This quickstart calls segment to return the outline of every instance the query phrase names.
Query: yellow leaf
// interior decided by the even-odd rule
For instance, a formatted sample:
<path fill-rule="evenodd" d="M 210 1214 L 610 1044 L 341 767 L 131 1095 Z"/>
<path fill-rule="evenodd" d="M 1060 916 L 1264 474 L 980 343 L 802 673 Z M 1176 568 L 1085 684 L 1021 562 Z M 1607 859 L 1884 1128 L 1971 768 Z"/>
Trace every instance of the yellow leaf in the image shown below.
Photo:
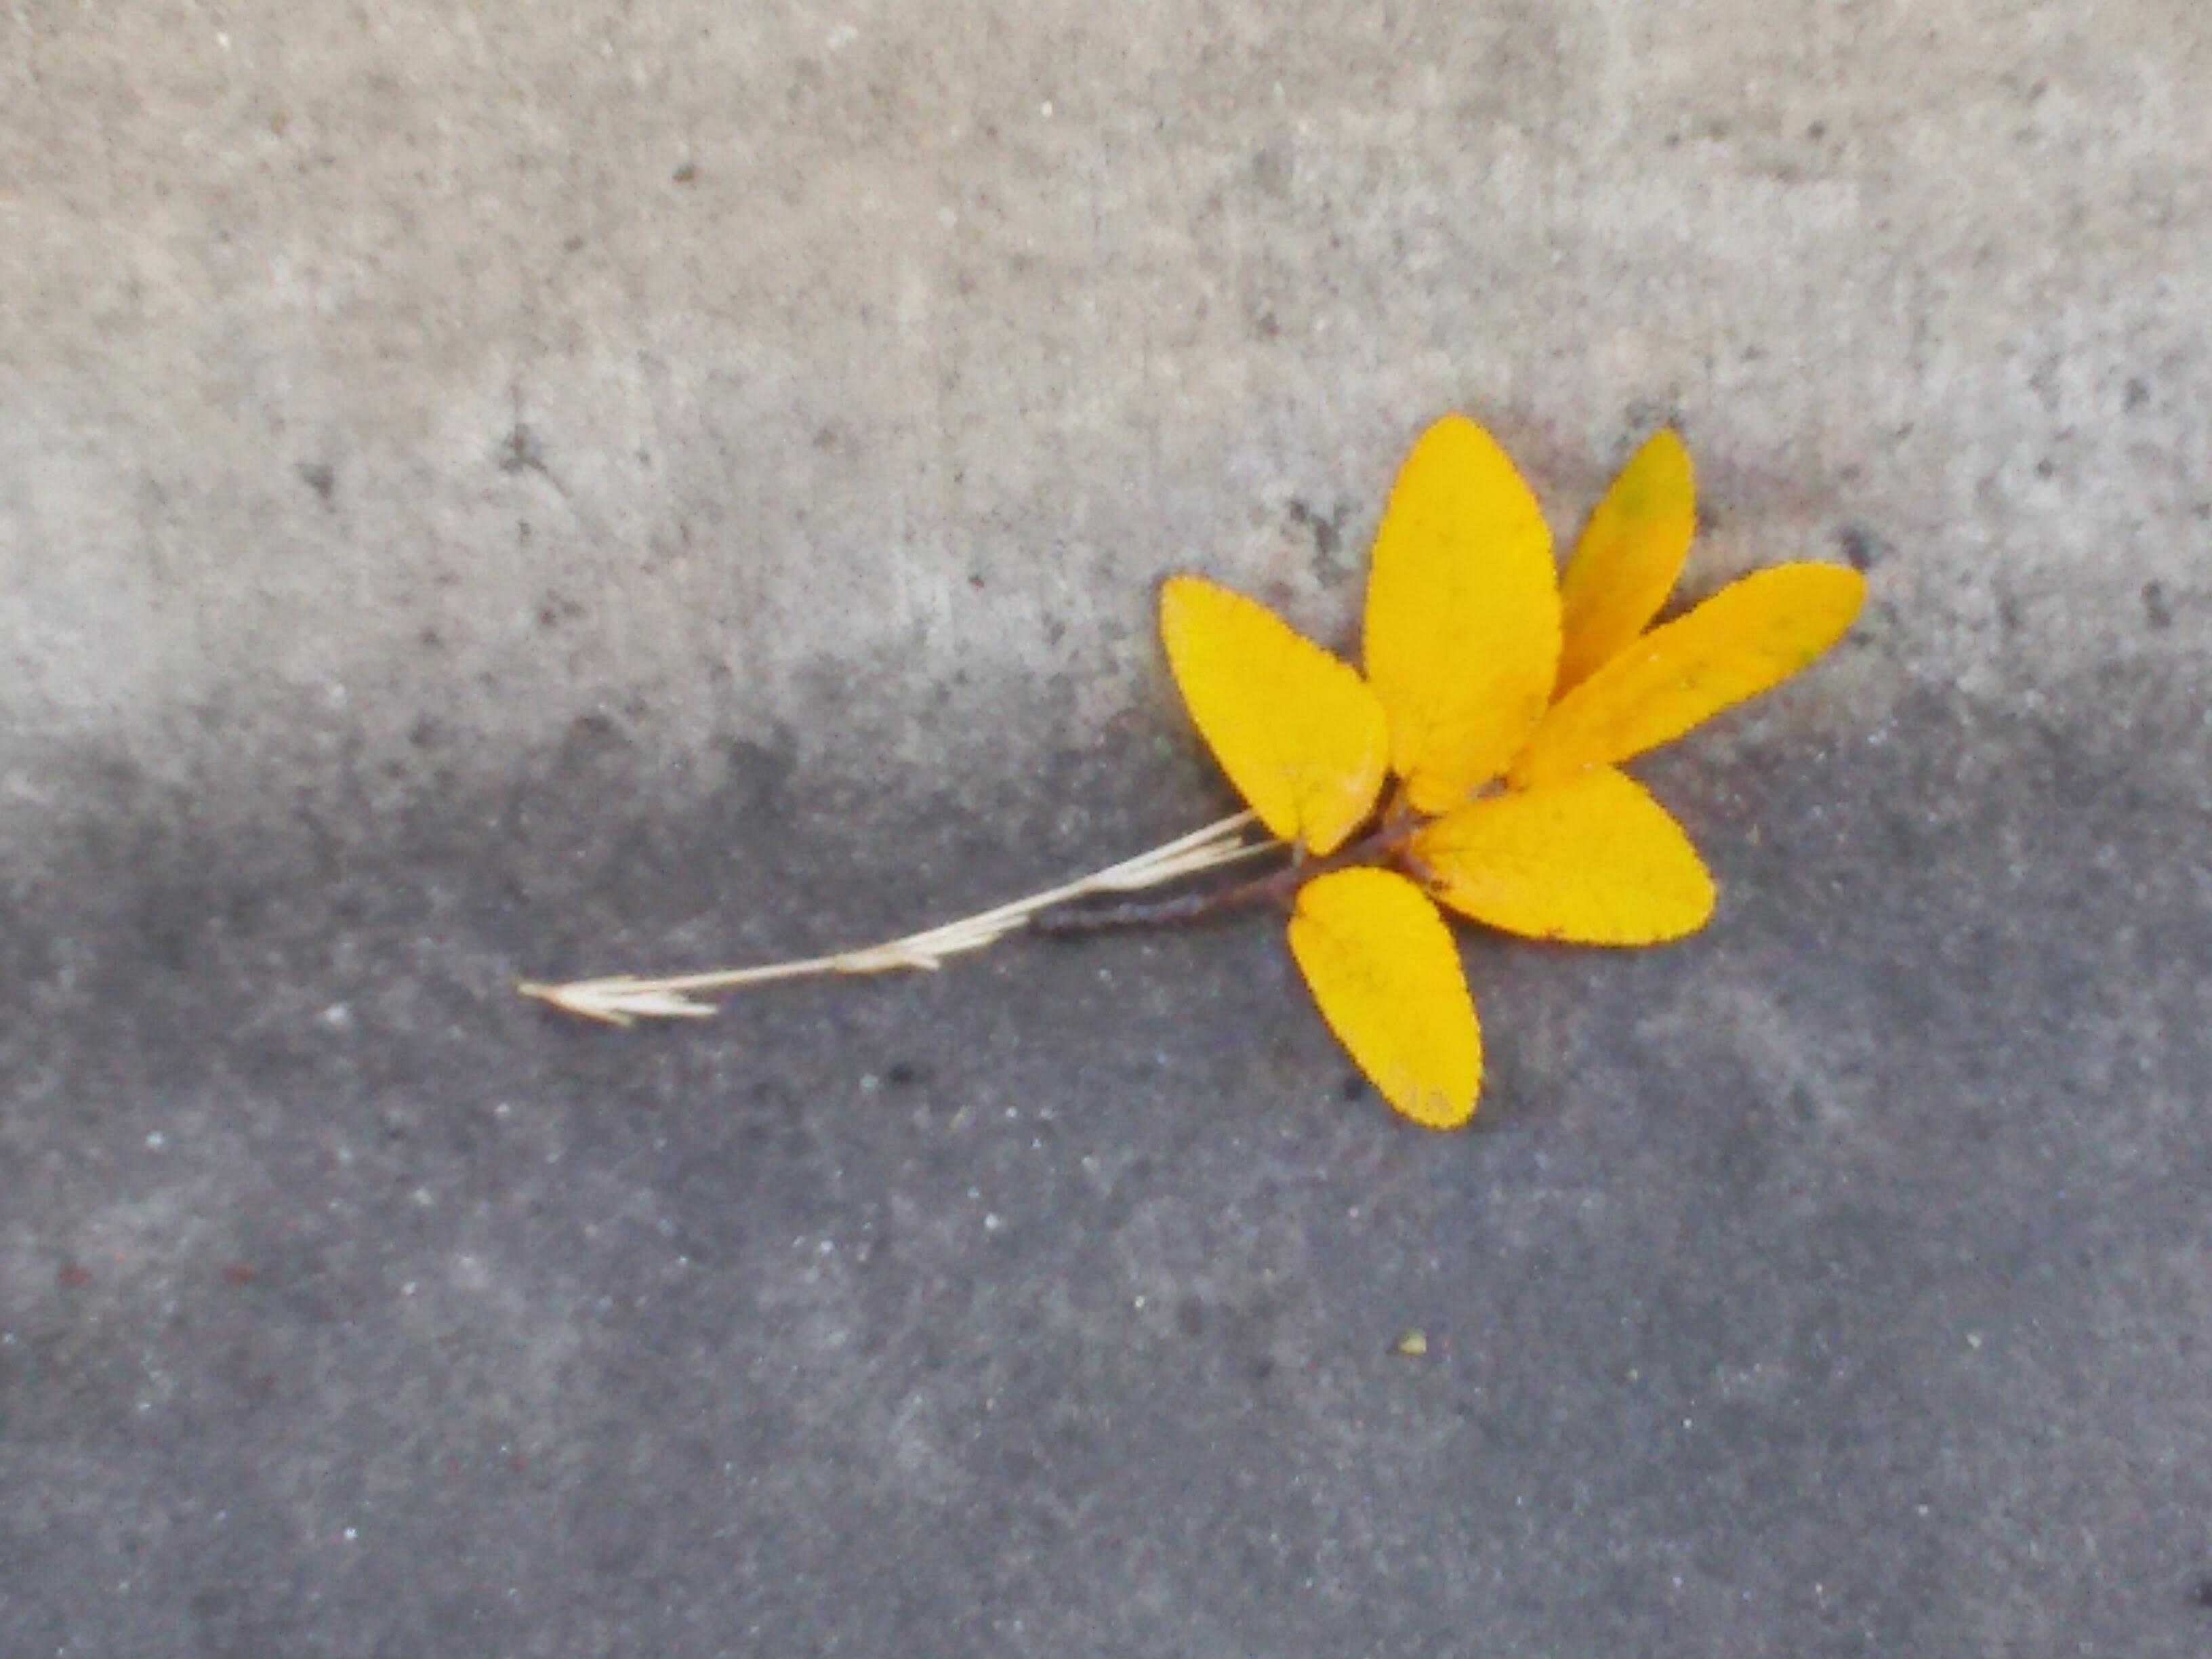
<path fill-rule="evenodd" d="M 1166 582 L 1162 593 L 1162 633 L 1170 666 L 1195 724 L 1231 780 L 1272 834 L 1323 855 L 1335 849 L 1371 811 L 1386 769 L 1389 743 L 1382 708 L 1356 670 L 1297 634 L 1260 604 L 1199 578 L 1178 575 Z"/>
<path fill-rule="evenodd" d="M 1677 433 L 1663 428 L 1646 441 L 1622 470 L 1589 518 L 1561 580 L 1564 635 L 1555 697 L 1569 690 L 1634 639 L 1656 615 L 1681 571 L 1695 529 L 1694 484 L 1689 453 Z"/>
<path fill-rule="evenodd" d="M 1449 930 L 1432 903 L 1407 878 L 1372 867 L 1352 867 L 1317 877 L 1300 888 L 1289 927 L 1289 945 L 1325 1019 L 1360 1068 L 1394 1108 L 1424 1126 L 1443 1128 L 1463 1124 L 1473 1113 L 1480 1079 L 1480 1039 L 1474 1006 Z"/>
<path fill-rule="evenodd" d="M 1679 938 L 1702 927 L 1714 908 L 1714 886 L 1684 830 L 1648 793 L 1621 772 L 1596 767 L 1565 781 L 1476 800 L 1423 826 L 1407 848 L 1440 902 L 1476 920 L 1516 934 L 1592 945 L 1644 945 Z"/>
<path fill-rule="evenodd" d="M 1758 694 L 1811 663 L 1842 635 L 1860 608 L 1865 584 L 1856 572 L 1841 567 L 1797 563 L 1763 570 L 1731 585 L 1680 618 L 1647 632 L 1554 704 L 1511 768 L 1516 787 L 1559 780 L 1590 766 L 1613 763 L 1670 741 L 1721 710 Z"/>
<path fill-rule="evenodd" d="M 1449 416 L 1419 438 L 1398 477 L 1375 543 L 1364 625 L 1365 670 L 1389 721 L 1393 768 L 1407 780 L 1408 799 L 1423 813 L 1445 811 L 1503 771 L 1539 720 L 1553 690 L 1559 644 L 1559 602 L 1548 530 L 1532 494 L 1501 448 L 1483 429 L 1462 416 Z"/>

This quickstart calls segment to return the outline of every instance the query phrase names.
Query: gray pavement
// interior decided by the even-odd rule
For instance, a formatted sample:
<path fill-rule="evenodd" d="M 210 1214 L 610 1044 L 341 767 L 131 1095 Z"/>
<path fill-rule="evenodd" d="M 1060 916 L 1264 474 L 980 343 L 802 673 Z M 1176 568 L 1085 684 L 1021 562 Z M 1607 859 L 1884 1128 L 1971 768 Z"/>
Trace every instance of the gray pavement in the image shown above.
<path fill-rule="evenodd" d="M 1530 5 L 730 8 L 24 7 L 0 31 L 0 1654 L 2177 1655 L 2212 1648 L 2212 865 L 2211 25 L 2194 5 Z M 1684 424 L 1709 510 L 1691 587 L 1782 557 L 1855 558 L 1874 592 L 1860 628 L 1814 674 L 1643 766 L 1724 883 L 1711 929 L 1658 952 L 1568 951 L 1468 936 L 1492 1074 L 1476 1130 L 1439 1138 L 1394 1121 L 1329 1041 L 1270 921 L 1001 950 L 934 976 L 765 991 L 709 1024 L 617 1034 L 515 999 L 517 975 L 717 964 L 871 940 L 1121 857 L 1226 810 L 1167 687 L 1151 627 L 1158 576 L 1200 568 L 1341 637 L 1390 471 L 1419 427 L 1448 407 L 1483 418 L 1522 459 L 1565 532 L 1651 422 Z"/>

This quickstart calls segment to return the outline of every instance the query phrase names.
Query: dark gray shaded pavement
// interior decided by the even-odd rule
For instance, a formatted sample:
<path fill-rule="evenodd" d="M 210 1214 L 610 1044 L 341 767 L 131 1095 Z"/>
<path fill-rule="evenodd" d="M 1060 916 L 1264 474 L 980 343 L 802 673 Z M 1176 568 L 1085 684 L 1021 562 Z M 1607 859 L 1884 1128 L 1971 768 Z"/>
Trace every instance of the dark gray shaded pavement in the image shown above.
<path fill-rule="evenodd" d="M 1221 804 L 1194 753 L 1069 752 L 1043 772 L 928 794 L 817 774 L 747 744 L 668 795 L 614 723 L 582 726 L 490 792 L 388 779 L 349 811 L 272 798 L 216 834 L 191 797 L 114 770 L 8 902 L 0 1312 L 0 1624 L 18 1654 L 2199 1654 L 2212 1639 L 2212 905 L 2201 856 L 2212 740 L 2200 711 L 2157 676 L 2112 672 L 2023 713 L 1924 691 L 1875 733 L 1841 729 L 1814 683 L 1647 766 L 1727 883 L 1715 927 L 1680 948 L 1617 955 L 1475 940 L 1468 955 L 1493 1054 L 1480 1129 L 1440 1138 L 1399 1124 L 1348 1075 L 1262 918 L 1187 933 L 1012 946 L 935 977 L 768 991 L 710 1025 L 618 1034 L 563 1022 L 512 996 L 515 973 L 708 960 L 865 939 L 1163 838 Z M 1824 672 L 1879 672 L 1880 621 Z"/>

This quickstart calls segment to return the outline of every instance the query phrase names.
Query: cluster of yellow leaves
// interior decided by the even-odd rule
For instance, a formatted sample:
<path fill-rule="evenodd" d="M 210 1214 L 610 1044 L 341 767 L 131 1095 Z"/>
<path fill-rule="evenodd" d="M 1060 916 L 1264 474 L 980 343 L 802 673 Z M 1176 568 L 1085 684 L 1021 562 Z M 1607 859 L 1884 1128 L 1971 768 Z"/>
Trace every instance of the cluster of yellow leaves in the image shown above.
<path fill-rule="evenodd" d="M 1454 1127 L 1473 1115 L 1482 1073 L 1480 1032 L 1455 945 L 1436 903 L 1510 933 L 1581 944 L 1643 946 L 1687 935 L 1711 915 L 1715 888 L 1689 839 L 1670 814 L 1617 767 L 1802 669 L 1842 636 L 1862 604 L 1863 582 L 1850 568 L 1790 564 L 1747 576 L 1670 623 L 1650 626 L 1679 576 L 1695 528 L 1691 461 L 1679 437 L 1662 429 L 1631 459 L 1592 515 L 1561 577 L 1537 501 L 1500 447 L 1471 420 L 1449 416 L 1422 435 L 1398 477 L 1374 546 L 1364 629 L 1364 675 L 1243 597 L 1195 576 L 1172 577 L 1162 593 L 1162 629 L 1170 666 L 1200 732 L 1264 826 L 1322 868 L 1297 888 L 1288 943 L 1327 1022 L 1390 1105 L 1425 1126 Z"/>

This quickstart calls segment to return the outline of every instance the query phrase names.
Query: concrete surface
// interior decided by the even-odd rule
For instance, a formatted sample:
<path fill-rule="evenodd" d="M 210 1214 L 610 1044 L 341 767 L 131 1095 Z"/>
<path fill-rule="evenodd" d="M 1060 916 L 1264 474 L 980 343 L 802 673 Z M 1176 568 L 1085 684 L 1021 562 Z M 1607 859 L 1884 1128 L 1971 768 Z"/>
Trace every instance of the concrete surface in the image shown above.
<path fill-rule="evenodd" d="M 0 1651 L 14 1654 L 2201 1655 L 2212 1642 L 2212 872 L 2211 20 L 2194 3 L 1098 5 L 131 6 L 32 3 L 0 28 Z M 1459 406 L 1493 425 L 1569 528 L 1637 436 L 1670 416 L 1692 438 L 1711 518 L 1692 584 L 1791 556 L 1865 562 L 1875 603 L 1818 674 L 1646 767 L 1727 884 L 1716 926 L 1683 947 L 1626 956 L 1470 942 L 1493 1067 L 1480 1130 L 1443 1139 L 1401 1127 L 1352 1084 L 1268 925 L 1009 950 L 927 981 L 763 994 L 710 1026 L 621 1035 L 565 1024 L 512 997 L 516 975 L 702 964 L 870 939 L 1131 852 L 1223 810 L 1167 691 L 1150 627 L 1156 577 L 1200 567 L 1340 634 L 1390 470 L 1421 423 Z"/>

